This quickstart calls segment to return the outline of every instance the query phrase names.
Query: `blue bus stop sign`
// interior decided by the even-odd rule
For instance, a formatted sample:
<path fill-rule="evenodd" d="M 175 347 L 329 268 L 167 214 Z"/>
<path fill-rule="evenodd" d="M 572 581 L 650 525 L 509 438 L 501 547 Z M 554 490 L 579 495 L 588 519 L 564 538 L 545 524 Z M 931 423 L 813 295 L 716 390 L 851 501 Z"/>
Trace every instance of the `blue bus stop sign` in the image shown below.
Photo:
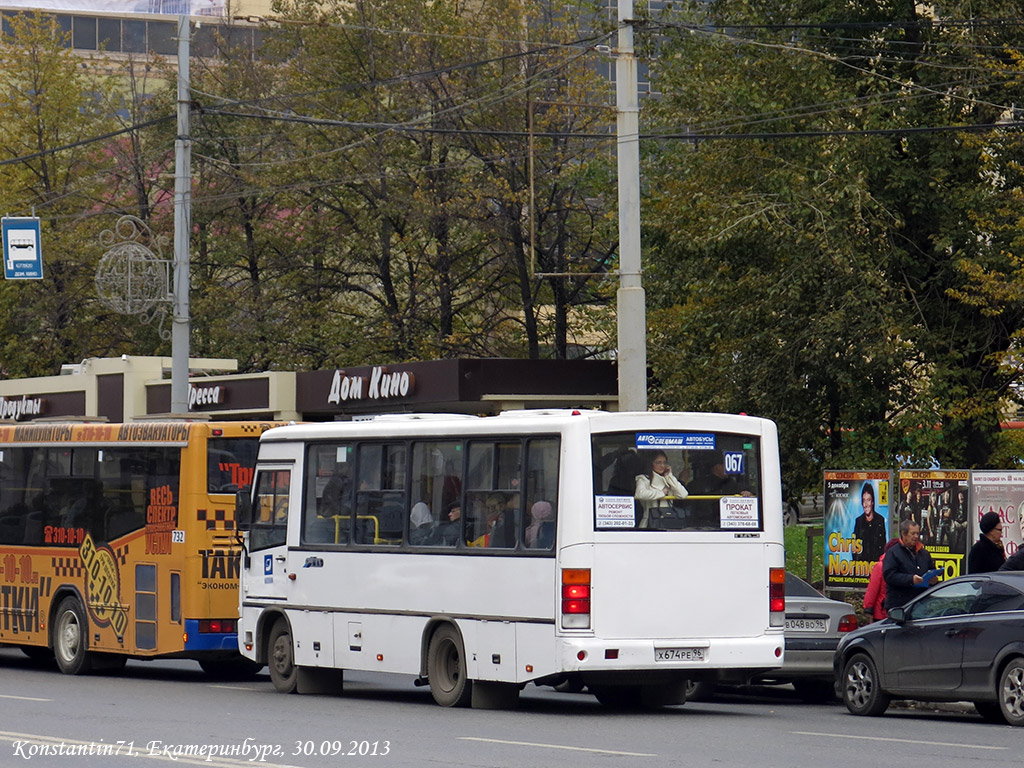
<path fill-rule="evenodd" d="M 6 217 L 0 220 L 2 227 L 4 270 L 6 279 L 43 279 L 40 220 L 35 217 Z"/>

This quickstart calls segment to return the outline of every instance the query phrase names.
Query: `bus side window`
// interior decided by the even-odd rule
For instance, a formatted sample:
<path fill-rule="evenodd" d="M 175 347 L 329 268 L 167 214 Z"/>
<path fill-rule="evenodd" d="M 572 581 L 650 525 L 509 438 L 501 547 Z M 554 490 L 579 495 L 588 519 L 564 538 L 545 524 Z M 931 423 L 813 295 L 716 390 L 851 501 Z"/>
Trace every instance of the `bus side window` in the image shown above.
<path fill-rule="evenodd" d="M 290 470 L 264 470 L 257 475 L 255 520 L 250 533 L 250 548 L 254 551 L 284 544 L 286 540 L 286 531 L 288 512 L 288 497 L 290 486 Z"/>
<path fill-rule="evenodd" d="M 315 445 L 309 449 L 303 542 L 348 544 L 351 525 L 352 507 L 352 484 L 350 454 L 350 445 Z"/>
<path fill-rule="evenodd" d="M 401 543 L 408 512 L 405 503 L 405 478 L 406 468 L 404 444 L 378 444 L 361 444 L 358 453 L 358 475 L 360 482 L 356 495 L 355 543 L 366 544 L 396 545 Z"/>
<path fill-rule="evenodd" d="M 553 549 L 556 537 L 556 505 L 554 501 L 558 499 L 559 475 L 559 440 L 550 438 L 535 438 L 527 441 L 525 465 L 525 483 L 528 513 L 523 534 L 523 544 L 530 549 Z"/>

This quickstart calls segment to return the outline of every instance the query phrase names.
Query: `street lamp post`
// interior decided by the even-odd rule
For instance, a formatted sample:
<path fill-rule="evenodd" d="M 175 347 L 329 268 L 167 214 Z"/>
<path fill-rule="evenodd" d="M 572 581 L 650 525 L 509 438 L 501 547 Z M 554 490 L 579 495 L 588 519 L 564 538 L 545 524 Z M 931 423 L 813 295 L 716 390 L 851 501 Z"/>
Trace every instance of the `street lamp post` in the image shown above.
<path fill-rule="evenodd" d="M 619 288 L 617 294 L 617 317 L 619 408 L 624 411 L 647 411 L 647 375 L 645 295 L 642 283 L 640 239 L 639 129 L 638 76 L 633 37 L 633 0 L 618 0 L 618 41 L 616 66 L 617 144 L 619 245 Z"/>
<path fill-rule="evenodd" d="M 177 414 L 187 413 L 190 332 L 189 301 L 190 284 L 189 257 L 191 186 L 190 158 L 191 152 L 190 130 L 189 41 L 190 30 L 188 16 L 182 14 L 178 19 L 177 134 L 175 142 L 174 248 L 173 300 L 171 394 L 171 412 Z"/>

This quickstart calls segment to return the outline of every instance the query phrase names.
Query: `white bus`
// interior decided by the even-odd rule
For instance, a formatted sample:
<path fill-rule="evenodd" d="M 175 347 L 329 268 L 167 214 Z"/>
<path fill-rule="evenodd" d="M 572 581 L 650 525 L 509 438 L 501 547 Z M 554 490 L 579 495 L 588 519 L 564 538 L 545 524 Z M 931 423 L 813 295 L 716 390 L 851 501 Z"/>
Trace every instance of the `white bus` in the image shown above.
<path fill-rule="evenodd" d="M 296 425 L 269 430 L 262 435 L 251 502 L 244 511 L 245 547 L 241 572 L 239 642 L 242 654 L 268 666 L 275 687 L 285 693 L 340 690 L 343 669 L 412 674 L 442 706 L 511 707 L 526 683 L 590 691 L 604 704 L 623 706 L 683 703 L 688 680 L 744 678 L 781 665 L 784 645 L 784 556 L 781 487 L 776 425 L 747 415 L 565 411 L 511 411 L 498 416 L 387 415 L 369 421 Z"/>

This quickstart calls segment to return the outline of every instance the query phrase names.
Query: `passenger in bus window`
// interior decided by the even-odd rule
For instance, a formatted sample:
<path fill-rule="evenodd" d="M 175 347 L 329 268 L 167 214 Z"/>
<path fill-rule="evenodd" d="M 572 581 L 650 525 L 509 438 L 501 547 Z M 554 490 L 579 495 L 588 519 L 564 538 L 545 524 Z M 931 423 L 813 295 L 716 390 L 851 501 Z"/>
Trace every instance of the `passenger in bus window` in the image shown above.
<path fill-rule="evenodd" d="M 447 522 L 443 522 L 438 528 L 437 542 L 444 546 L 456 546 L 461 536 L 462 531 L 461 508 L 461 504 L 456 501 L 449 505 L 447 513 Z"/>
<path fill-rule="evenodd" d="M 104 494 L 104 486 L 102 481 L 93 481 L 86 484 L 85 492 L 67 511 L 61 525 L 67 527 L 82 527 L 97 534 L 103 526 L 103 522 L 110 508 L 109 502 Z"/>
<path fill-rule="evenodd" d="M 336 469 L 324 488 L 318 509 L 318 515 L 322 517 L 333 517 L 341 515 L 346 516 L 350 513 L 351 506 L 351 482 L 347 464 L 338 464 Z"/>
<path fill-rule="evenodd" d="M 554 511 L 550 502 L 542 500 L 533 504 L 530 511 L 531 521 L 524 533 L 525 544 L 529 548 L 537 548 L 548 549 L 553 545 L 555 532 Z"/>
<path fill-rule="evenodd" d="M 643 510 L 642 517 L 637 527 L 647 527 L 651 509 L 672 508 L 672 501 L 686 498 L 689 493 L 673 473 L 665 451 L 655 451 L 650 456 L 650 464 L 646 473 L 637 475 L 635 479 L 634 496 L 642 502 Z"/>
<path fill-rule="evenodd" d="M 428 505 L 422 500 L 413 505 L 410 514 L 409 543 L 415 545 L 422 545 L 430 542 L 435 532 L 435 521 Z"/>
<path fill-rule="evenodd" d="M 715 451 L 698 464 L 694 479 L 690 487 L 693 494 L 720 496 L 753 496 L 742 475 L 728 474 L 726 470 L 724 454 L 720 451 Z"/>
<path fill-rule="evenodd" d="M 490 501 L 492 494 L 473 493 L 467 497 L 469 501 L 467 523 L 465 534 L 467 546 L 482 547 L 487 547 L 490 527 L 498 510 L 493 510 Z"/>
<path fill-rule="evenodd" d="M 505 548 L 516 547 L 516 519 L 518 515 L 520 494 L 516 493 L 497 493 L 488 498 L 488 511 L 489 533 L 487 546 Z"/>

